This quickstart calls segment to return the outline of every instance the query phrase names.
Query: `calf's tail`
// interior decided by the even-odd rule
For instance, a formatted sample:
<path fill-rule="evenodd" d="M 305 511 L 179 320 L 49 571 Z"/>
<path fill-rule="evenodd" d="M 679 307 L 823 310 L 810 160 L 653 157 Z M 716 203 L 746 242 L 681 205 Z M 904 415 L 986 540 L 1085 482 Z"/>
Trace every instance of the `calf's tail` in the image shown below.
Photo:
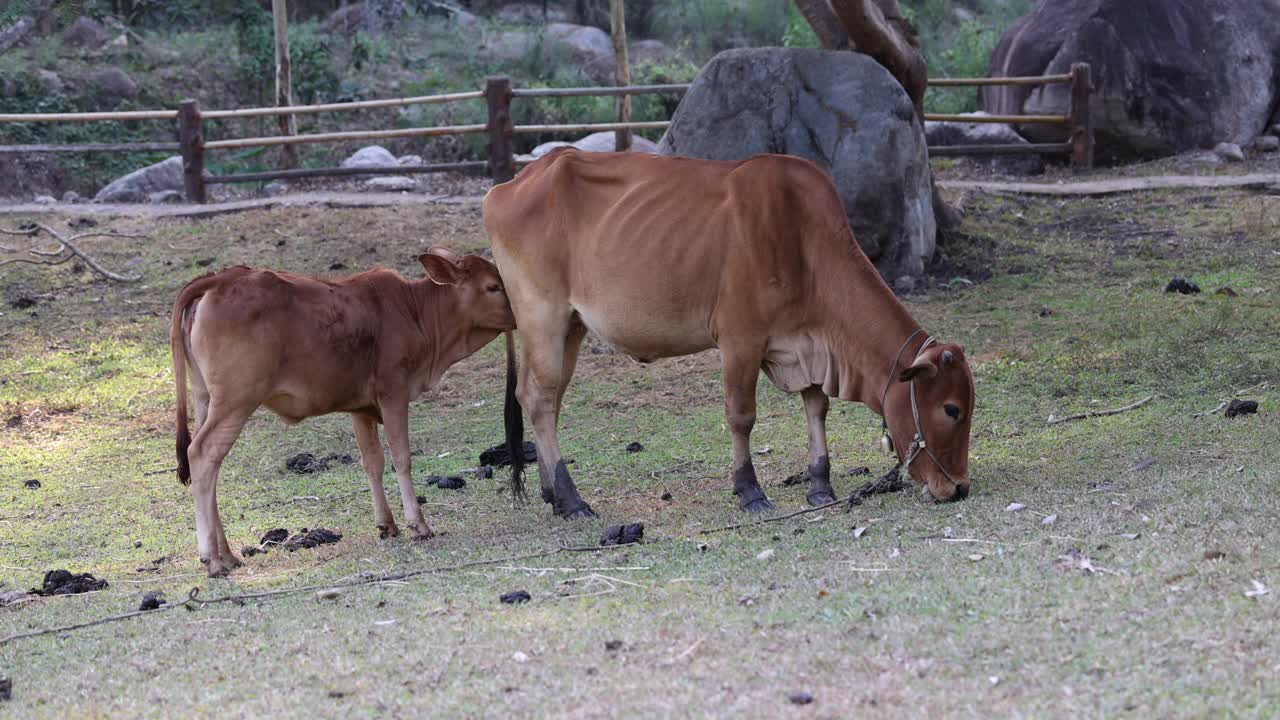
<path fill-rule="evenodd" d="M 522 474 L 524 465 L 523 436 L 523 412 L 516 395 L 518 379 L 514 340 L 512 331 L 506 331 L 505 336 L 507 359 L 507 379 L 504 412 L 504 422 L 507 447 L 511 461 L 511 484 L 514 498 L 523 501 L 526 496 Z"/>

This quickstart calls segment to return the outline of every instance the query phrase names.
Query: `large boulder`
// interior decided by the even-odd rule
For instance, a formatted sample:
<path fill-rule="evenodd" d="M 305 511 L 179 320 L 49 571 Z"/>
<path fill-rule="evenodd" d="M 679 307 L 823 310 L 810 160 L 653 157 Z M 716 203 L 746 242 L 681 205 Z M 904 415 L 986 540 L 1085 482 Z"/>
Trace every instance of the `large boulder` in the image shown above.
<path fill-rule="evenodd" d="M 541 2 L 537 3 L 529 2 L 517 2 L 507 4 L 501 7 L 497 13 L 497 18 L 500 22 L 517 25 L 531 25 L 549 22 L 563 22 L 568 20 L 568 13 L 561 7 Z"/>
<path fill-rule="evenodd" d="M 934 253 L 936 238 L 926 140 L 904 88 L 879 64 L 862 54 L 804 49 L 763 48 L 722 51 L 702 70 L 681 102 L 659 146 L 660 153 L 726 160 L 744 159 L 762 153 L 785 153 L 810 159 L 831 174 L 858 242 L 888 281 L 903 289 L 912 285 Z"/>
<path fill-rule="evenodd" d="M 994 76 L 1068 73 L 1073 62 L 1089 62 L 1094 81 L 1090 107 L 1095 131 L 1096 155 L 1103 161 L 1165 156 L 1194 148 L 1211 148 L 1220 142 L 1246 143 L 1265 130 L 1268 117 L 1280 97 L 1280 86 L 1274 81 L 1280 71 L 1280 0 L 1041 0 L 1034 10 L 1011 26 L 992 53 L 990 74 Z M 1069 108 L 1069 85 L 1051 85 L 1038 87 L 985 87 L 981 93 L 982 109 L 992 113 L 1062 114 Z M 1034 141 L 1049 142 L 1065 140 L 1065 128 L 1030 124 L 1019 129 Z"/>
<path fill-rule="evenodd" d="M 63 42 L 71 46 L 91 50 L 99 48 L 105 45 L 113 39 L 113 34 L 106 26 L 90 17 L 86 16 L 81 16 L 65 29 L 62 35 Z"/>
<path fill-rule="evenodd" d="M 557 22 L 546 25 L 545 35 L 553 46 L 557 46 L 569 54 L 580 68 L 594 81 L 612 84 L 616 70 L 612 41 L 608 33 L 596 27 Z"/>
<path fill-rule="evenodd" d="M 138 87 L 131 77 L 118 67 L 105 67 L 94 72 L 91 76 L 89 81 L 94 94 L 100 103 L 108 107 L 113 107 L 127 99 L 135 99 L 138 95 Z"/>
<path fill-rule="evenodd" d="M 136 203 L 147 202 L 153 194 L 161 193 L 168 190 L 182 191 L 184 187 L 183 165 L 181 156 L 173 156 L 163 161 L 143 168 L 116 179 L 98 192 L 92 201 L 98 203 Z"/>

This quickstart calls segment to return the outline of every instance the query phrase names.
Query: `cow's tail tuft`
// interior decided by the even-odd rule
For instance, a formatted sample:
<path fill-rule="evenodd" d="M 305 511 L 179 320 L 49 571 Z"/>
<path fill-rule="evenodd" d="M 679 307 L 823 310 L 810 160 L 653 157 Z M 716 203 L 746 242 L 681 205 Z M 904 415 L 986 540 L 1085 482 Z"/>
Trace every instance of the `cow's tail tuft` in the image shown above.
<path fill-rule="evenodd" d="M 526 496 L 522 474 L 524 465 L 523 434 L 523 413 L 516 394 L 518 379 L 513 331 L 506 331 L 505 336 L 507 359 L 507 379 L 504 412 L 504 422 L 507 447 L 511 462 L 511 486 L 514 499 L 523 502 Z"/>

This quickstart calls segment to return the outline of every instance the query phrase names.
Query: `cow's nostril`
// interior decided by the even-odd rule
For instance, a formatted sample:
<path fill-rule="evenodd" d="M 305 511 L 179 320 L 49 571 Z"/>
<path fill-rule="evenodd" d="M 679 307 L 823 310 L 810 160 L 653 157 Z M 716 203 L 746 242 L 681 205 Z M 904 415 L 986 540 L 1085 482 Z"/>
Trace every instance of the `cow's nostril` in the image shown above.
<path fill-rule="evenodd" d="M 969 493 L 969 485 L 956 485 L 954 494 L 951 499 L 957 501 L 965 499 Z"/>

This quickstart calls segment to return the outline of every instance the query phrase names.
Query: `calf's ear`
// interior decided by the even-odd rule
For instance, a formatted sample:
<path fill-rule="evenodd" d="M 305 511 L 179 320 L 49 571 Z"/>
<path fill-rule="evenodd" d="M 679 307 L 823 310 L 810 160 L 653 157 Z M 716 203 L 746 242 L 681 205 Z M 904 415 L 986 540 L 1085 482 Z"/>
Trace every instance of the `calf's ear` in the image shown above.
<path fill-rule="evenodd" d="M 462 270 L 455 262 L 439 254 L 429 251 L 418 256 L 418 259 L 424 267 L 428 278 L 440 285 L 454 285 L 460 282 L 462 277 Z"/>

